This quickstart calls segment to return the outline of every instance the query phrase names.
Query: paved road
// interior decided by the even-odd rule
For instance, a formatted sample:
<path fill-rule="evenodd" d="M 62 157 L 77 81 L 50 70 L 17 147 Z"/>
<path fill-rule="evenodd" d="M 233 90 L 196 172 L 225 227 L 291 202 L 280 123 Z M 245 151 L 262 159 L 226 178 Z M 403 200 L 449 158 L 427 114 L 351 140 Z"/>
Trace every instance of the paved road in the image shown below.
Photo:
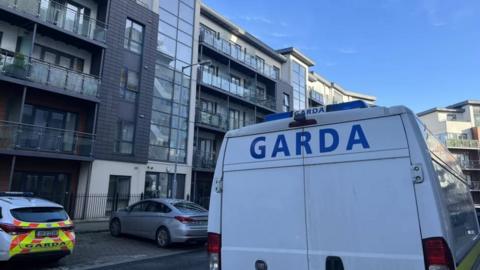
<path fill-rule="evenodd" d="M 0 263 L 0 269 L 5 270 L 9 269 L 16 270 L 63 270 L 92 269 L 100 267 L 104 265 L 110 265 L 114 263 L 121 263 L 149 259 L 151 258 L 160 260 L 172 255 L 185 253 L 194 250 L 205 250 L 202 247 L 189 245 L 175 245 L 171 248 L 165 249 L 158 248 L 154 241 L 134 237 L 124 236 L 119 238 L 115 238 L 106 233 L 86 233 L 77 235 L 77 243 L 73 255 L 68 256 L 56 263 L 43 263 L 36 261 L 29 261 L 21 263 Z"/>
<path fill-rule="evenodd" d="M 144 260 L 135 262 L 122 264 L 108 267 L 96 268 L 96 270 L 155 270 L 208 270 L 209 267 L 208 262 L 208 256 L 206 251 L 194 251 L 193 252 L 170 256 L 162 258 Z"/>

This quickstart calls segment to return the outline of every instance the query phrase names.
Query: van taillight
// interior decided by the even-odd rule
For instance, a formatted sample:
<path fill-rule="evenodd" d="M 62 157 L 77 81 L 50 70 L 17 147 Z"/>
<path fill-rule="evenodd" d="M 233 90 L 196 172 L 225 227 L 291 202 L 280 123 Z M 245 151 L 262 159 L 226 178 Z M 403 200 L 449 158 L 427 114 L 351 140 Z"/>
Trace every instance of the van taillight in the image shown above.
<path fill-rule="evenodd" d="M 221 241 L 221 236 L 220 234 L 212 233 L 208 233 L 208 242 L 209 262 L 209 269 L 212 270 L 221 270 L 220 263 Z"/>
<path fill-rule="evenodd" d="M 437 237 L 431 238 L 423 239 L 423 244 L 424 254 L 425 260 L 426 270 L 454 270 L 453 258 L 449 248 L 446 242 L 443 238 Z"/>

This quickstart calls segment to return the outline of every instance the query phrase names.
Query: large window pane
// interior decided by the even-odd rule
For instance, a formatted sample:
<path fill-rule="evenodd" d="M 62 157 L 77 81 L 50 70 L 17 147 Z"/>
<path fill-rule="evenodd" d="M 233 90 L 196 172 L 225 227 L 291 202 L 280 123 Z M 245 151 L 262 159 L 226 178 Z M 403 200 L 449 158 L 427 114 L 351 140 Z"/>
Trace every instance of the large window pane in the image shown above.
<path fill-rule="evenodd" d="M 155 72 L 155 76 L 158 77 L 164 78 L 168 80 L 173 80 L 173 70 L 169 69 L 169 68 L 162 65 L 157 64 L 156 67 Z"/>
<path fill-rule="evenodd" d="M 154 111 L 152 111 L 152 117 L 151 121 L 152 123 L 168 127 L 170 126 L 170 115 L 165 113 Z"/>
<path fill-rule="evenodd" d="M 178 31 L 178 41 L 179 41 L 186 45 L 190 47 L 192 47 L 193 40 L 191 35 L 189 35 L 181 31 Z"/>
<path fill-rule="evenodd" d="M 181 43 L 177 43 L 177 54 L 176 54 L 178 59 L 185 62 L 191 62 L 192 55 L 192 51 L 191 47 L 186 46 Z"/>
<path fill-rule="evenodd" d="M 186 22 L 182 20 L 179 20 L 178 24 L 178 28 L 182 31 L 188 34 L 193 35 L 193 25 Z"/>
<path fill-rule="evenodd" d="M 161 20 L 166 22 L 171 25 L 176 27 L 177 25 L 177 17 L 168 12 L 161 8 L 160 7 L 159 17 Z M 160 1 L 163 2 L 169 2 L 167 1 Z"/>
<path fill-rule="evenodd" d="M 171 101 L 166 100 L 157 98 L 154 98 L 153 101 L 153 109 L 163 112 L 168 113 L 170 113 L 171 109 Z"/>
<path fill-rule="evenodd" d="M 154 95 L 154 96 L 166 99 L 171 99 L 172 97 L 173 87 L 173 83 L 157 78 L 155 78 L 154 85 L 155 85 L 154 90 L 155 88 Z"/>
<path fill-rule="evenodd" d="M 195 0 L 182 0 L 182 2 L 187 4 L 188 5 L 193 8 L 195 4 Z"/>
<path fill-rule="evenodd" d="M 178 15 L 178 0 L 162 0 L 164 1 L 160 1 L 160 7 L 176 15 Z"/>
<path fill-rule="evenodd" d="M 168 153 L 169 149 L 164 147 L 152 146 L 150 146 L 149 149 L 149 158 L 153 160 L 168 160 Z"/>
<path fill-rule="evenodd" d="M 168 37 L 160 33 L 158 36 L 158 40 L 157 49 L 158 50 L 164 53 L 173 57 L 175 56 L 175 47 L 176 43 L 174 39 Z"/>
<path fill-rule="evenodd" d="M 169 128 L 155 125 L 151 125 L 150 136 L 150 144 L 153 145 L 168 147 L 169 133 L 170 129 Z"/>
<path fill-rule="evenodd" d="M 160 21 L 159 24 L 159 31 L 164 34 L 170 37 L 175 39 L 176 37 L 176 28 L 162 21 Z"/>
<path fill-rule="evenodd" d="M 194 9 L 182 3 L 180 3 L 180 12 L 179 17 L 188 22 L 192 24 L 193 24 L 194 14 Z"/>

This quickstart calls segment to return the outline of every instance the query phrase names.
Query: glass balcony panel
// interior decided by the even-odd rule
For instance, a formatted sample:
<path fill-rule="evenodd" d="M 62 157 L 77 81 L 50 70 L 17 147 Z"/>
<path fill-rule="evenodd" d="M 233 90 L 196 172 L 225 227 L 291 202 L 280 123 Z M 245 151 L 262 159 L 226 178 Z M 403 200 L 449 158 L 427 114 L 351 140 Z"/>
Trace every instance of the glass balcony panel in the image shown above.
<path fill-rule="evenodd" d="M 44 84 L 47 84 L 48 75 L 49 71 L 49 67 L 48 64 L 33 60 L 32 60 L 30 68 L 29 77 L 30 80 Z"/>
<path fill-rule="evenodd" d="M 50 85 L 61 88 L 65 88 L 66 87 L 66 83 L 67 71 L 64 69 L 58 67 L 50 66 L 49 70 L 48 83 Z"/>
<path fill-rule="evenodd" d="M 98 21 L 82 14 L 80 14 L 76 11 L 68 8 L 64 4 L 50 0 L 0 0 L 0 5 L 4 5 L 29 14 L 39 18 L 44 21 L 55 25 L 67 31 L 92 39 L 102 42 L 105 42 L 106 38 L 106 30 L 107 28 L 104 22 Z"/>
<path fill-rule="evenodd" d="M 83 78 L 84 76 L 82 74 L 74 72 L 68 72 L 67 77 L 66 88 L 71 91 L 78 93 L 82 93 L 83 85 Z"/>
<path fill-rule="evenodd" d="M 94 141 L 94 137 L 92 134 L 82 133 L 70 130 L 66 130 L 36 126 L 21 123 L 0 121 L 0 149 L 17 149 L 33 151 L 53 152 L 67 154 L 86 156 L 91 156 L 92 152 L 92 146 Z"/>
<path fill-rule="evenodd" d="M 99 85 L 100 83 L 98 79 L 94 77 L 87 76 L 83 76 L 83 94 L 85 94 L 91 96 L 97 96 Z"/>

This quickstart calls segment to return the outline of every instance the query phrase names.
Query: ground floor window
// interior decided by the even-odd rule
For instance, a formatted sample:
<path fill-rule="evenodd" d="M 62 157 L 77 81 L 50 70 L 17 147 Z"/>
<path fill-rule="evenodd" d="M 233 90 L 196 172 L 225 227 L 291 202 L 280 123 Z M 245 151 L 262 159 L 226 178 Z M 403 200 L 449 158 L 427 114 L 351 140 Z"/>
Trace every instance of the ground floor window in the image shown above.
<path fill-rule="evenodd" d="M 56 202 L 66 207 L 68 206 L 67 202 L 68 202 L 70 187 L 70 175 L 65 173 L 45 172 L 31 172 L 15 171 L 13 176 L 12 187 L 12 191 L 33 192 L 35 196 Z"/>
<path fill-rule="evenodd" d="M 146 198 L 152 197 L 155 198 L 173 198 L 173 185 L 174 173 L 165 173 L 149 172 L 146 174 L 145 187 L 144 194 Z M 184 199 L 185 193 L 185 174 L 177 174 L 176 197 L 178 199 Z"/>
<path fill-rule="evenodd" d="M 106 214 L 109 215 L 112 211 L 116 211 L 118 209 L 124 208 L 128 206 L 130 199 L 130 190 L 131 176 L 110 175 L 108 191 L 107 197 Z"/>

